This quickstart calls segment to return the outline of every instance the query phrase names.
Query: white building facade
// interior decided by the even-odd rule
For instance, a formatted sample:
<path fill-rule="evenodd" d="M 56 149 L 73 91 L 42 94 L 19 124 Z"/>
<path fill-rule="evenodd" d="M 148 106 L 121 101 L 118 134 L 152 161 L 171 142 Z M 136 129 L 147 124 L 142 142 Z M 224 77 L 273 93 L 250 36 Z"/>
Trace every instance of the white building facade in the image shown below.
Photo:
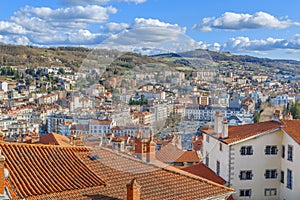
<path fill-rule="evenodd" d="M 236 193 L 233 195 L 234 199 L 251 199 L 255 200 L 286 199 L 299 199 L 299 192 L 300 182 L 296 181 L 300 179 L 300 172 L 297 167 L 300 163 L 300 158 L 297 159 L 297 155 L 300 154 L 300 147 L 297 138 L 300 134 L 300 120 L 281 120 L 279 121 L 270 121 L 259 123 L 228 128 L 228 137 L 223 137 L 224 128 L 218 133 L 214 130 L 203 130 L 204 135 L 203 142 L 203 153 L 204 163 L 224 179 L 230 187 L 234 188 Z"/>

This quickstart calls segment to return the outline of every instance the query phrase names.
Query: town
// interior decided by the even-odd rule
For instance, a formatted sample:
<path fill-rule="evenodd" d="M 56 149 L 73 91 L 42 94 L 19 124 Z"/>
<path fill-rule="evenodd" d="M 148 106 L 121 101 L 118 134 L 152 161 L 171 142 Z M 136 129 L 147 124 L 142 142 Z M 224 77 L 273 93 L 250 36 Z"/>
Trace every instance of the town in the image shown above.
<path fill-rule="evenodd" d="M 296 170 L 299 145 L 299 106 L 300 94 L 298 88 L 298 80 L 295 75 L 273 71 L 253 70 L 248 66 L 214 65 L 212 60 L 205 61 L 183 57 L 177 58 L 177 62 L 186 64 L 176 68 L 161 62 L 162 54 L 159 61 L 152 59 L 150 63 L 136 64 L 132 62 L 135 55 L 122 54 L 117 56 L 112 53 L 97 55 L 97 61 L 110 60 L 107 63 L 92 67 L 93 59 L 87 60 L 78 70 L 74 67 L 52 66 L 45 67 L 1 66 L 0 98 L 1 106 L 0 128 L 1 132 L 2 163 L 10 163 L 7 170 L 7 164 L 3 165 L 1 170 L 8 171 L 15 194 L 6 186 L 1 185 L 4 198 L 10 198 L 14 195 L 24 198 L 36 195 L 47 195 L 42 189 L 34 189 L 35 183 L 24 177 L 18 178 L 19 169 L 30 178 L 29 164 L 34 160 L 42 165 L 57 165 L 43 170 L 54 170 L 58 167 L 70 165 L 70 168 L 91 168 L 95 170 L 108 170 L 90 162 L 96 161 L 123 173 L 136 173 L 135 165 L 149 173 L 159 166 L 169 179 L 174 179 L 172 173 L 189 174 L 185 179 L 192 179 L 196 177 L 195 186 L 203 179 L 210 181 L 204 183 L 218 192 L 210 195 L 203 189 L 205 195 L 192 194 L 200 198 L 223 199 L 241 199 L 245 197 L 252 199 L 297 199 L 296 181 L 298 175 Z M 143 182 L 143 175 L 130 176 L 119 181 L 125 185 L 119 185 L 108 177 L 103 180 L 101 174 L 86 175 L 84 171 L 81 179 L 77 184 L 90 184 L 98 193 L 110 197 L 123 199 L 126 195 L 125 190 L 127 183 L 127 199 L 156 198 L 147 195 L 156 193 L 167 199 L 173 196 L 164 192 L 154 190 L 148 194 L 151 182 Z M 25 152 L 31 152 L 30 148 L 43 148 L 49 148 L 49 158 L 32 158 Z M 99 186 L 106 184 L 105 179 L 120 190 L 114 194 L 110 188 L 103 189 Z M 33 156 L 46 155 L 43 149 L 37 149 Z M 84 160 L 81 166 L 72 164 L 74 159 Z M 128 162 L 128 165 L 113 163 L 112 159 L 116 159 L 120 162 Z M 56 152 L 58 156 L 51 164 L 49 160 Z M 142 181 L 142 190 L 131 188 L 136 186 Z M 15 164 L 19 159 L 26 161 L 19 166 Z M 61 159 L 72 163 L 58 164 Z M 62 192 L 66 189 L 56 188 L 54 192 Z M 81 186 L 79 192 L 85 191 L 87 186 Z M 185 180 L 188 188 L 193 181 Z M 72 154 L 64 152 L 73 147 Z M 70 177 L 60 177 L 72 182 Z M 34 188 L 28 191 L 26 184 Z M 124 65 L 132 65 L 124 70 Z M 92 149 L 87 152 L 81 148 Z M 68 157 L 59 158 L 66 153 Z M 19 181 L 26 185 L 15 184 Z M 71 184 L 69 190 L 75 190 Z M 67 148 L 56 149 L 55 146 Z M 65 169 L 65 173 L 73 173 Z M 90 180 L 84 180 L 90 175 Z M 53 184 L 48 182 L 48 188 Z M 131 193 L 132 189 L 139 191 Z"/>

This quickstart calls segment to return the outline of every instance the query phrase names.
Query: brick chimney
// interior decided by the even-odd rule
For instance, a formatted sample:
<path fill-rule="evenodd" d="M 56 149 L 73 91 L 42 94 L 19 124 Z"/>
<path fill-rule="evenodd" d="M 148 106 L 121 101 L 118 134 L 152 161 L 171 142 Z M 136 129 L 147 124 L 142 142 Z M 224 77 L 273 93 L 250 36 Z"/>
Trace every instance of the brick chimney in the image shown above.
<path fill-rule="evenodd" d="M 153 136 L 151 132 L 150 137 L 150 138 L 146 145 L 146 161 L 149 162 L 154 162 L 155 160 L 156 147 L 156 143 L 153 140 Z"/>
<path fill-rule="evenodd" d="M 129 184 L 127 184 L 127 198 L 125 199 L 130 200 L 140 200 L 140 195 L 141 195 L 140 191 L 141 187 L 135 178 L 134 179 L 133 178 Z"/>
<path fill-rule="evenodd" d="M 137 156 L 139 158 L 143 160 L 147 159 L 146 158 L 146 154 L 147 148 L 146 141 L 138 139 L 139 138 L 135 138 L 134 142 L 135 148 L 135 153 Z"/>
<path fill-rule="evenodd" d="M 223 126 L 222 128 L 222 123 L 223 119 L 222 115 L 220 111 L 217 111 L 215 115 L 214 122 L 214 133 L 218 135 L 220 135 L 222 132 Z"/>

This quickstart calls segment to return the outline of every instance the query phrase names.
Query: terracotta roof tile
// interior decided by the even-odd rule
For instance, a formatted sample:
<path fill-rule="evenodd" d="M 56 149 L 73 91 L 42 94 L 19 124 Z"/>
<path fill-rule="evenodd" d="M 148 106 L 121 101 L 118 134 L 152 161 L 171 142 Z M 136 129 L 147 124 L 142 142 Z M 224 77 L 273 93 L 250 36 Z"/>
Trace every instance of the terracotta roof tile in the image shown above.
<path fill-rule="evenodd" d="M 76 156 L 75 151 L 82 151 L 84 152 L 89 151 L 85 148 L 71 148 L 41 145 L 35 145 L 11 143 L 1 143 L 0 145 L 2 152 L 6 159 L 5 162 L 5 167 L 9 170 L 10 174 L 9 180 L 16 194 L 21 198 L 25 198 L 43 195 L 48 195 L 68 191 L 74 191 L 97 186 L 105 185 L 104 181 L 101 179 L 93 172 Z"/>
<path fill-rule="evenodd" d="M 282 129 L 288 134 L 299 144 L 300 144 L 300 120 L 280 120 L 283 124 Z"/>
<path fill-rule="evenodd" d="M 199 163 L 194 165 L 193 165 L 180 169 L 182 170 L 207 179 L 222 185 L 223 185 L 227 182 L 224 179 L 219 176 L 213 171 L 204 164 L 203 163 Z"/>
<path fill-rule="evenodd" d="M 162 162 L 167 163 L 186 162 L 199 162 L 200 160 L 196 151 L 183 151 L 174 146 L 174 145 L 170 143 L 165 146 L 163 146 L 160 150 L 156 152 L 156 159 L 157 159 Z"/>
<path fill-rule="evenodd" d="M 137 180 L 142 187 L 141 199 L 162 199 L 166 200 L 171 199 L 201 199 L 219 195 L 229 194 L 233 192 L 233 189 L 228 188 L 212 182 L 208 180 L 183 171 L 170 166 L 164 167 L 166 165 L 148 164 L 130 156 L 124 155 L 104 148 L 100 148 L 91 152 L 77 152 L 77 154 L 82 160 L 91 169 L 107 183 L 107 187 L 104 188 L 101 194 L 112 198 L 123 199 L 126 197 L 126 189 L 123 187 L 134 178 Z M 100 158 L 97 160 L 92 160 L 88 157 L 91 153 L 96 155 Z"/>
<path fill-rule="evenodd" d="M 237 142 L 246 138 L 253 136 L 258 135 L 265 132 L 269 131 L 274 130 L 281 127 L 281 123 L 276 121 L 265 121 L 267 122 L 262 122 L 251 124 L 242 125 L 238 126 L 229 126 L 228 131 L 228 138 L 223 139 L 219 139 L 222 141 L 227 144 L 231 144 L 232 143 Z M 202 129 L 201 131 L 207 134 L 214 136 L 213 130 L 212 129 L 208 129 L 206 130 Z"/>
<path fill-rule="evenodd" d="M 50 134 L 42 135 L 40 138 L 40 142 L 38 143 L 42 144 L 53 145 L 68 146 L 71 147 L 72 145 L 70 143 L 70 139 L 68 137 L 55 133 L 48 133 Z"/>
<path fill-rule="evenodd" d="M 105 120 L 107 119 L 103 120 L 90 120 L 90 124 L 95 125 L 109 125 L 113 122 L 110 120 Z"/>

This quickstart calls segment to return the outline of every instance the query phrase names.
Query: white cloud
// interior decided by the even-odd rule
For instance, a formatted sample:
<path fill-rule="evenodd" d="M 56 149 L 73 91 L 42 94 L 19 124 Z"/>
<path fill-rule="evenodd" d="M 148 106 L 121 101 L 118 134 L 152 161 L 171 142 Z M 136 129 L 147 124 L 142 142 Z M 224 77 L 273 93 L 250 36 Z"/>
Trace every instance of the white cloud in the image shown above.
<path fill-rule="evenodd" d="M 263 12 L 257 12 L 252 15 L 250 14 L 242 14 L 230 12 L 225 12 L 218 18 L 213 17 L 203 18 L 201 23 L 199 24 L 194 25 L 194 28 L 198 29 L 202 31 L 211 31 L 213 28 L 218 29 L 239 30 L 248 29 L 257 29 L 261 28 L 276 29 L 283 29 L 292 26 L 299 26 L 300 24 L 299 22 L 295 22 L 291 20 L 287 19 L 281 20 L 267 13 Z"/>
<path fill-rule="evenodd" d="M 117 11 L 117 9 L 111 6 L 107 7 L 104 7 L 96 5 L 89 5 L 85 6 L 77 6 L 65 8 L 59 8 L 54 10 L 50 8 L 46 7 L 33 7 L 27 6 L 19 10 L 16 14 L 17 17 L 27 17 L 27 18 L 31 17 L 35 18 L 35 17 L 46 21 L 53 22 L 82 22 L 86 23 L 89 22 L 98 23 L 102 23 L 108 20 L 109 18 L 109 14 L 115 14 Z"/>
<path fill-rule="evenodd" d="M 102 44 L 102 46 L 106 46 L 108 48 L 112 48 L 125 50 L 142 49 L 145 47 L 150 48 L 156 48 L 159 46 L 163 46 L 170 45 L 170 47 L 175 45 L 175 43 L 179 42 L 180 37 L 185 34 L 186 28 L 181 27 L 177 24 L 172 24 L 164 22 L 154 19 L 136 18 L 133 23 L 126 29 L 120 33 L 112 35 L 109 39 Z"/>
<path fill-rule="evenodd" d="M 121 23 L 109 22 L 111 23 L 107 23 L 106 26 L 109 31 L 114 32 L 123 30 L 129 27 L 129 24 L 125 23 Z"/>
<path fill-rule="evenodd" d="M 23 45 L 30 45 L 31 43 L 29 39 L 25 36 L 19 36 L 13 35 L 15 36 L 0 35 L 0 43 L 4 44 L 8 44 Z"/>
<path fill-rule="evenodd" d="M 99 44 L 104 41 L 103 40 L 107 38 L 107 35 L 98 33 L 99 34 L 92 33 L 88 30 L 84 30 L 82 29 L 69 35 L 68 39 L 69 43 L 74 44 L 91 45 L 95 45 Z"/>
<path fill-rule="evenodd" d="M 241 52 L 258 52 L 277 50 L 299 50 L 300 48 L 300 35 L 295 35 L 294 39 L 288 40 L 280 38 L 274 38 L 270 37 L 266 39 L 257 40 L 257 39 L 252 40 L 248 37 L 240 37 L 230 38 L 229 41 L 222 45 L 222 51 Z"/>
<path fill-rule="evenodd" d="M 90 5 L 86 6 L 77 6 L 66 8 L 53 9 L 46 7 L 34 7 L 26 6 L 20 9 L 10 18 L 10 22 L 0 22 L 0 33 L 2 33 L 1 27 L 15 26 L 14 30 L 13 28 L 8 29 L 15 32 L 19 29 L 19 34 L 22 34 L 26 36 L 34 43 L 38 45 L 66 45 L 70 44 L 75 45 L 79 45 L 90 44 L 94 42 L 97 44 L 109 36 L 108 35 L 98 33 L 94 34 L 89 31 L 88 27 L 93 24 L 100 24 L 107 21 L 109 19 L 109 15 L 117 12 L 116 8 L 110 6 L 106 7 L 95 5 Z"/>
<path fill-rule="evenodd" d="M 13 23 L 5 21 L 0 21 L 0 33 L 3 34 L 24 34 L 26 33 L 25 29 L 21 26 L 15 23 Z"/>

